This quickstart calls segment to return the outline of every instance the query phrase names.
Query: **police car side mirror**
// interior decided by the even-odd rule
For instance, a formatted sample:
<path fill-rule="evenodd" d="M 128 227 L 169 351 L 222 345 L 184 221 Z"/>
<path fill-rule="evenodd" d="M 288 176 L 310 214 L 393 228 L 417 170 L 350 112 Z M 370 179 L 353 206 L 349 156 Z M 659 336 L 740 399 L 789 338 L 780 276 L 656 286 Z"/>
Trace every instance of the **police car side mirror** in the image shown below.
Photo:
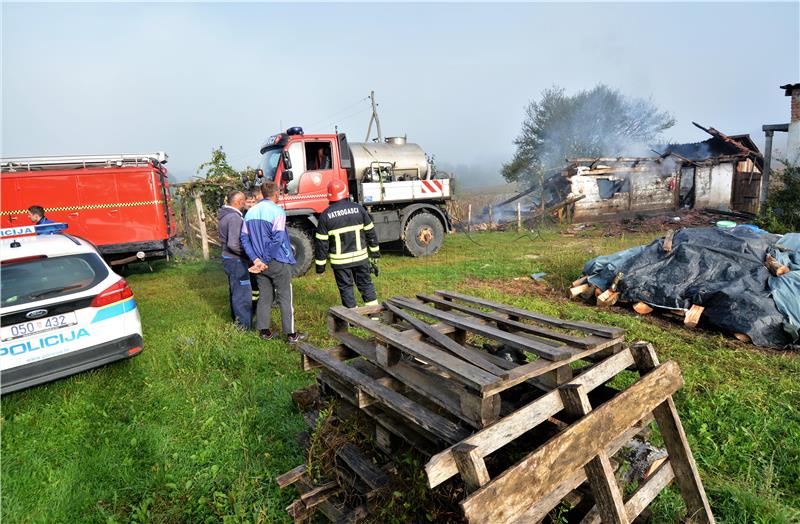
<path fill-rule="evenodd" d="M 290 170 L 286 170 L 282 172 L 282 177 L 281 177 L 283 182 L 291 182 L 293 179 L 293 172 Z"/>
<path fill-rule="evenodd" d="M 289 170 L 290 169 L 292 168 L 291 160 L 288 151 L 284 150 L 282 154 L 283 161 L 285 169 Z"/>

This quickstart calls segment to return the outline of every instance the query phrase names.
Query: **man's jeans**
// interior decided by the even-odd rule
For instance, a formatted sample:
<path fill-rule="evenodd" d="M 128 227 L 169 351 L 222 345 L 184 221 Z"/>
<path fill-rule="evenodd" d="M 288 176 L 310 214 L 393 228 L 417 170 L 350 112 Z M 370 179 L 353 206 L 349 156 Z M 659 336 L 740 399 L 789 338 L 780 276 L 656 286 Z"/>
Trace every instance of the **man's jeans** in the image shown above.
<path fill-rule="evenodd" d="M 247 265 L 242 259 L 223 257 L 222 260 L 223 268 L 228 277 L 229 283 L 229 299 L 232 317 L 234 321 L 244 328 L 250 329 L 252 321 L 252 302 L 250 276 Z"/>

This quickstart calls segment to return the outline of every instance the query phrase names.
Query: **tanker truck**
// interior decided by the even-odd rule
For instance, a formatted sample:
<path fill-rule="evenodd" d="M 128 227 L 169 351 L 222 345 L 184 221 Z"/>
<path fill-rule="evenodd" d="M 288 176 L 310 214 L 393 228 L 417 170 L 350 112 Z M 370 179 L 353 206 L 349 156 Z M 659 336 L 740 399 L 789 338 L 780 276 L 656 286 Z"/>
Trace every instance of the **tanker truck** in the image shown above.
<path fill-rule="evenodd" d="M 260 149 L 261 158 L 257 172 L 258 179 L 275 181 L 282 190 L 278 202 L 286 211 L 288 232 L 297 262 L 294 270 L 295 276 L 305 274 L 313 263 L 313 240 L 319 214 L 328 206 L 327 187 L 332 180 L 339 179 L 347 185 L 351 199 L 363 205 L 372 217 L 380 243 L 401 242 L 404 252 L 415 257 L 432 255 L 438 251 L 452 226 L 444 205 L 451 197 L 451 180 L 433 172 L 432 165 L 422 148 L 416 144 L 408 143 L 405 137 L 389 137 L 384 142 L 348 143 L 345 133 L 305 135 L 301 127 L 292 127 L 285 132 L 269 137 Z"/>

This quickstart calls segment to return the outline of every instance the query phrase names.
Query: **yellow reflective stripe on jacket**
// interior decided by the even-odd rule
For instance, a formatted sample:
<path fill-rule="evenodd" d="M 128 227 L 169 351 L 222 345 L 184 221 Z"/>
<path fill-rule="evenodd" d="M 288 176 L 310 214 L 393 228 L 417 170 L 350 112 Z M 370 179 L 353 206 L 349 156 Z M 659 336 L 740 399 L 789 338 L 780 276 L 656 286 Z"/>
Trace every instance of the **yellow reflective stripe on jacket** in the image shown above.
<path fill-rule="evenodd" d="M 326 264 L 327 260 L 315 260 L 316 265 L 320 265 L 324 266 Z"/>
<path fill-rule="evenodd" d="M 328 234 L 324 234 L 324 235 L 319 233 L 315 233 L 315 237 L 320 240 L 324 241 L 329 239 L 329 235 Z"/>
<path fill-rule="evenodd" d="M 374 228 L 374 223 L 371 223 L 363 227 L 365 231 L 370 230 Z"/>
<path fill-rule="evenodd" d="M 329 234 L 335 234 L 337 235 L 343 233 L 365 229 L 365 226 L 362 224 L 355 224 L 357 225 L 350 226 L 334 229 L 328 231 Z"/>
<path fill-rule="evenodd" d="M 356 251 L 342 254 L 336 254 L 332 253 L 328 255 L 332 261 L 342 259 L 349 258 L 357 256 L 366 255 L 368 251 L 365 249 L 361 249 Z"/>
<path fill-rule="evenodd" d="M 379 250 L 379 246 L 369 246 L 368 248 L 370 252 L 378 252 Z"/>
<path fill-rule="evenodd" d="M 345 259 L 331 259 L 331 265 L 340 265 L 357 262 L 363 261 L 368 259 L 368 256 L 365 252 L 363 255 L 350 257 L 350 255 Z"/>

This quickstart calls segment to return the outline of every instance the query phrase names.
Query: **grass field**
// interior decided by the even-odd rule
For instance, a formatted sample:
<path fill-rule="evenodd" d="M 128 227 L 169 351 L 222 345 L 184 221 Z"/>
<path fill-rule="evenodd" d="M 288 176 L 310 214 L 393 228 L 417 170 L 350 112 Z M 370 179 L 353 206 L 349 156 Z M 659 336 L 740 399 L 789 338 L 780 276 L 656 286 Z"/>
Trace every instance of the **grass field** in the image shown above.
<path fill-rule="evenodd" d="M 298 356 L 281 341 L 261 342 L 254 334 L 236 332 L 228 322 L 226 280 L 217 262 L 162 263 L 156 271 L 128 275 L 139 305 L 145 332 L 145 351 L 137 358 L 2 398 L 2 522 L 287 522 L 285 510 L 294 493 L 278 491 L 273 479 L 304 460 L 294 437 L 305 425 L 290 400 L 291 391 L 313 382 L 313 374 L 300 372 Z M 386 253 L 376 285 L 381 297 L 447 288 L 465 291 L 571 319 L 588 320 L 626 328 L 630 338 L 653 341 L 661 359 L 676 359 L 687 381 L 675 399 L 719 523 L 800 523 L 800 359 L 797 355 L 762 351 L 719 334 L 703 331 L 689 332 L 678 326 L 641 318 L 620 309 L 601 311 L 536 290 L 528 275 L 543 270 L 551 287 L 563 289 L 576 277 L 587 258 L 652 240 L 652 235 L 565 238 L 548 231 L 543 236 L 496 233 L 451 236 L 437 256 L 418 260 Z M 324 317 L 327 306 L 339 302 L 331 273 L 318 277 L 311 275 L 295 281 L 297 323 L 319 345 L 327 344 Z M 682 516 L 681 501 L 673 487 L 656 501 L 656 522 L 677 522 Z"/>

